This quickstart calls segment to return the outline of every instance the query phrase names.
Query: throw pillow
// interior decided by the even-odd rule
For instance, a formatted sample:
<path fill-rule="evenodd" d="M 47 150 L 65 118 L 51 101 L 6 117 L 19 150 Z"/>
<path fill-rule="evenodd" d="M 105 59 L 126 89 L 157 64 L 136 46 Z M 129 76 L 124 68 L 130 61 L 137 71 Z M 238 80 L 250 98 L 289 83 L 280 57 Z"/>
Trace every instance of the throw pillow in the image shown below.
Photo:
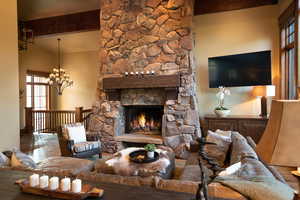
<path fill-rule="evenodd" d="M 8 157 L 1 152 L 0 153 L 0 166 L 9 166 L 10 165 L 10 161 Z"/>
<path fill-rule="evenodd" d="M 83 125 L 79 125 L 81 126 L 67 127 L 69 139 L 74 141 L 75 144 L 83 142 L 86 142 L 87 141 L 86 137 L 86 133 L 85 129 Z"/>
<path fill-rule="evenodd" d="M 230 165 L 232 165 L 241 161 L 242 155 L 253 157 L 257 159 L 258 159 L 257 155 L 251 146 L 250 146 L 245 138 L 237 132 L 232 132 L 231 136 L 232 144 L 232 149 L 230 159 Z"/>
<path fill-rule="evenodd" d="M 227 153 L 229 149 L 231 142 L 231 138 L 211 131 L 208 131 L 208 134 L 205 141 L 217 144 L 215 145 L 205 145 L 204 150 L 209 157 L 215 159 L 216 161 L 220 166 L 220 167 L 224 166 L 224 163 L 227 156 Z"/>
<path fill-rule="evenodd" d="M 239 163 L 236 163 L 228 167 L 224 170 L 219 173 L 218 176 L 226 176 L 231 175 L 237 172 L 241 167 L 241 162 L 237 162 Z"/>
<path fill-rule="evenodd" d="M 14 150 L 12 155 L 11 162 L 11 166 L 13 167 L 30 168 L 34 169 L 36 168 L 36 164 L 35 163 L 30 156 L 27 155 L 17 150 Z"/>

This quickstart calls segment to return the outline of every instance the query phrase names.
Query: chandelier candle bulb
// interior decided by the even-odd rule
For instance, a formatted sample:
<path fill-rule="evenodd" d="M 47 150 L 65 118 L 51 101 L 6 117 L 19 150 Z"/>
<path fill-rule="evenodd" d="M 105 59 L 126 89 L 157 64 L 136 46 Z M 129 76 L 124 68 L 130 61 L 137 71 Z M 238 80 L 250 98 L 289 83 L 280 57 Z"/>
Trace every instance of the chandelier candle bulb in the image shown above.
<path fill-rule="evenodd" d="M 134 72 L 129 73 L 132 75 L 134 75 Z"/>
<path fill-rule="evenodd" d="M 139 72 L 135 72 L 137 76 L 139 73 Z"/>
<path fill-rule="evenodd" d="M 70 191 L 71 187 L 71 182 L 70 178 L 66 177 L 62 179 L 61 182 L 61 190 L 64 191 Z"/>
<path fill-rule="evenodd" d="M 152 70 L 151 73 L 153 75 L 156 73 Z"/>
<path fill-rule="evenodd" d="M 49 184 L 49 177 L 47 175 L 43 175 L 42 177 L 41 175 L 39 182 L 40 188 L 47 188 Z"/>
<path fill-rule="evenodd" d="M 76 179 L 72 181 L 72 192 L 76 193 L 80 193 L 82 188 L 82 181 L 80 179 Z"/>
<path fill-rule="evenodd" d="M 53 177 L 51 178 L 50 179 L 50 190 L 57 190 L 59 187 L 59 178 L 57 177 Z"/>
<path fill-rule="evenodd" d="M 30 187 L 35 187 L 39 185 L 39 175 L 38 174 L 34 174 L 30 176 L 29 179 Z"/>
<path fill-rule="evenodd" d="M 147 73 L 149 76 L 150 72 L 151 71 L 146 71 L 146 75 Z"/>
<path fill-rule="evenodd" d="M 125 72 L 125 76 L 128 76 L 128 72 Z"/>

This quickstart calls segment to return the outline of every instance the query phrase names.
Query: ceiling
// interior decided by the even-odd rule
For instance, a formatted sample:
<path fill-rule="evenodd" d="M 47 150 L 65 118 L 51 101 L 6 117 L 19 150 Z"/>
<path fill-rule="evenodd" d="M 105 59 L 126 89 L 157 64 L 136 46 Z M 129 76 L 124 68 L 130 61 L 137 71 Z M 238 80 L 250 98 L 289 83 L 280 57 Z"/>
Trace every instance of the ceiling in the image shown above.
<path fill-rule="evenodd" d="M 70 33 L 62 34 L 58 35 L 54 35 L 45 37 L 39 37 L 35 39 L 34 44 L 35 47 L 45 49 L 52 52 L 57 52 L 57 39 L 60 38 L 61 40 L 61 49 L 63 53 L 72 53 L 88 51 L 97 51 L 99 48 L 99 38 L 100 32 L 98 31 L 88 31 L 90 32 Z"/>
<path fill-rule="evenodd" d="M 100 0 L 18 0 L 18 12 L 19 20 L 26 20 L 42 18 L 53 16 L 63 15 L 68 14 L 87 11 L 92 10 L 99 9 L 100 5 Z"/>

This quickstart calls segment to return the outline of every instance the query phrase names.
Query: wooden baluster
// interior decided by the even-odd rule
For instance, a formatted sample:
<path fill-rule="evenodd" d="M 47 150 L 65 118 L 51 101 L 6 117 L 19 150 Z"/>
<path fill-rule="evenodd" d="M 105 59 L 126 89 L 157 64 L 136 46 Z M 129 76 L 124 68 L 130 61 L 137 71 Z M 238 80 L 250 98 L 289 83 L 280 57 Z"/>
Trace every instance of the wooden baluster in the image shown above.
<path fill-rule="evenodd" d="M 75 122 L 77 123 L 78 122 L 82 122 L 83 120 L 83 107 L 76 107 L 75 110 Z"/>
<path fill-rule="evenodd" d="M 25 110 L 25 129 L 27 133 L 31 133 L 32 135 L 34 127 L 33 126 L 33 114 L 32 110 L 33 111 L 31 107 L 26 107 Z"/>

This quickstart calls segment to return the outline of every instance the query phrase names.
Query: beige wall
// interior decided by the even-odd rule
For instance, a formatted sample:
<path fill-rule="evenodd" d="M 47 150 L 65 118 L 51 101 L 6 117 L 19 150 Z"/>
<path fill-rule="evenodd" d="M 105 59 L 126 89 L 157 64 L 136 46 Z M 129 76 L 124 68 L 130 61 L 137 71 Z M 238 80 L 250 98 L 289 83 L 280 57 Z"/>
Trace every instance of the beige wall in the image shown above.
<path fill-rule="evenodd" d="M 0 151 L 6 150 L 10 150 L 14 147 L 19 148 L 19 100 L 18 73 L 18 58 L 17 35 L 17 4 L 16 0 L 4 0 L 0 9 L 1 14 L 0 23 L 1 30 L 0 33 L 0 41 L 1 45 L 0 52 L 0 125 L 1 129 L 0 134 L 1 139 L 0 142 Z"/>
<path fill-rule="evenodd" d="M 19 85 L 20 89 L 24 90 L 26 89 L 25 85 L 25 81 L 27 69 L 28 70 L 46 72 L 50 72 L 51 69 L 57 64 L 56 55 L 55 55 L 51 52 L 44 49 L 38 47 L 37 44 L 34 44 L 29 46 L 28 50 L 19 52 Z M 25 117 L 26 97 L 26 93 L 25 91 L 20 101 L 20 128 L 23 129 L 25 125 Z M 55 103 L 55 99 L 53 97 L 51 107 L 54 107 Z M 54 94 L 50 96 L 54 97 Z"/>
<path fill-rule="evenodd" d="M 235 11 L 203 15 L 194 17 L 194 29 L 196 46 L 195 47 L 195 55 L 197 68 L 196 71 L 197 86 L 199 101 L 199 110 L 201 115 L 212 113 L 217 104 L 216 93 L 218 89 L 209 89 L 208 80 L 208 57 L 229 55 L 266 50 L 272 50 L 273 78 L 273 84 L 278 82 L 279 57 L 278 54 L 279 38 L 277 18 L 278 14 L 278 6 L 263 6 L 265 7 L 254 8 Z M 232 95 L 228 97 L 225 101 L 226 106 L 232 110 L 232 114 L 246 114 L 255 115 L 260 113 L 260 103 L 258 99 L 252 96 L 252 87 L 239 87 L 237 88 L 230 88 Z"/>
<path fill-rule="evenodd" d="M 63 65 L 62 63 L 63 68 L 67 70 L 70 75 L 71 79 L 74 81 L 74 85 L 70 88 L 65 89 L 62 96 L 59 96 L 57 100 L 57 109 L 64 109 L 68 110 L 73 109 L 77 107 L 83 106 L 85 108 L 91 108 L 92 104 L 96 101 L 97 77 L 99 73 L 98 72 L 98 51 L 89 51 L 86 52 L 67 53 L 63 55 Z"/>

